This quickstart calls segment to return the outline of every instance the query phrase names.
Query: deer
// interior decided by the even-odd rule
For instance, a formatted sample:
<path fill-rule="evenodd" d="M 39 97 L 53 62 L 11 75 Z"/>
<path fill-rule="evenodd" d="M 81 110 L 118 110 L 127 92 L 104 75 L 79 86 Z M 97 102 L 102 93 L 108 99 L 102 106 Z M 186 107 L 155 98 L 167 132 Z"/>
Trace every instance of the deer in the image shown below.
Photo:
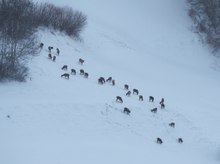
<path fill-rule="evenodd" d="M 138 89 L 133 89 L 133 94 L 134 94 L 138 95 L 139 93 Z"/>
<path fill-rule="evenodd" d="M 82 64 L 86 61 L 80 58 L 79 59 L 79 64 L 84 65 Z"/>
<path fill-rule="evenodd" d="M 84 75 L 84 73 L 85 73 L 83 69 L 80 69 L 80 75 Z"/>
<path fill-rule="evenodd" d="M 139 101 L 143 101 L 143 96 L 141 95 L 139 95 Z"/>
<path fill-rule="evenodd" d="M 112 84 L 114 87 L 115 83 L 115 80 L 112 80 Z"/>
<path fill-rule="evenodd" d="M 55 62 L 56 60 L 56 56 L 53 56 L 52 61 Z"/>
<path fill-rule="evenodd" d="M 154 97 L 153 96 L 149 96 L 149 102 L 154 102 Z"/>
<path fill-rule="evenodd" d="M 44 45 L 44 43 L 40 43 L 40 48 L 42 49 Z"/>
<path fill-rule="evenodd" d="M 69 74 L 67 73 L 65 73 L 60 76 L 66 78 L 64 79 L 69 79 Z"/>
<path fill-rule="evenodd" d="M 76 75 L 76 70 L 75 69 L 71 69 L 71 73 L 72 75 Z"/>
<path fill-rule="evenodd" d="M 150 112 L 157 113 L 157 108 L 154 108 L 150 110 L 152 111 Z"/>
<path fill-rule="evenodd" d="M 123 101 L 121 97 L 119 96 L 116 97 L 116 102 L 123 103 Z"/>
<path fill-rule="evenodd" d="M 84 78 L 88 78 L 89 75 L 86 71 L 84 74 Z"/>
<path fill-rule="evenodd" d="M 58 56 L 60 53 L 60 52 L 59 48 L 56 48 L 57 54 Z"/>
<path fill-rule="evenodd" d="M 165 104 L 163 103 L 161 103 L 161 109 L 164 109 L 165 108 Z"/>
<path fill-rule="evenodd" d="M 177 139 L 178 143 L 183 143 L 183 139 L 181 138 L 179 138 Z"/>
<path fill-rule="evenodd" d="M 155 141 L 159 144 L 162 144 L 163 142 L 161 138 L 157 138 L 157 141 Z"/>
<path fill-rule="evenodd" d="M 110 77 L 106 79 L 106 82 L 112 82 L 112 77 Z"/>
<path fill-rule="evenodd" d="M 162 98 L 160 102 L 160 104 L 164 104 L 164 98 Z"/>
<path fill-rule="evenodd" d="M 48 55 L 49 60 L 50 59 L 52 59 L 52 56 L 50 52 Z"/>
<path fill-rule="evenodd" d="M 125 107 L 123 111 L 125 114 L 129 115 L 131 111 L 126 107 Z"/>
<path fill-rule="evenodd" d="M 51 46 L 48 47 L 49 52 L 52 52 L 50 51 L 54 48 Z"/>
<path fill-rule="evenodd" d="M 65 65 L 60 69 L 65 70 L 69 69 L 68 68 L 68 67 L 69 66 Z"/>
<path fill-rule="evenodd" d="M 127 95 L 128 97 L 131 95 L 131 91 L 129 91 L 126 93 L 126 97 Z"/>
<path fill-rule="evenodd" d="M 98 84 L 104 84 L 105 83 L 105 79 L 102 77 L 101 76 L 98 80 Z"/>
<path fill-rule="evenodd" d="M 128 84 L 125 84 L 124 87 L 125 90 L 128 90 L 129 88 Z"/>
<path fill-rule="evenodd" d="M 173 122 L 169 123 L 169 126 L 175 128 L 175 124 L 176 123 Z"/>

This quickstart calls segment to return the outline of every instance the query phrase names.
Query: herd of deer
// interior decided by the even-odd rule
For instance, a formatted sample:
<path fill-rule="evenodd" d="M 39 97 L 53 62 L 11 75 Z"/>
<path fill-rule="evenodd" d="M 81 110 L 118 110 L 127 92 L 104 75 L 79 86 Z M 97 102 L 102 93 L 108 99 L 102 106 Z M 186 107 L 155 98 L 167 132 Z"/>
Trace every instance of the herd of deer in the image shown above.
<path fill-rule="evenodd" d="M 139 97 L 139 101 L 143 101 L 144 100 L 142 95 L 139 95 L 139 90 L 137 89 L 133 89 L 133 95 L 138 95 Z M 132 92 L 129 89 L 129 85 L 127 84 L 124 85 L 124 90 L 126 90 L 127 91 L 125 95 L 129 97 L 130 96 Z M 165 109 L 164 98 L 162 98 L 160 102 L 159 101 L 160 107 L 161 109 Z M 123 113 L 128 114 L 126 115 L 130 115 L 131 111 L 129 108 L 125 107 L 124 108 Z M 123 103 L 123 100 L 121 96 L 116 96 L 116 102 L 121 103 Z M 158 137 L 156 140 L 156 143 L 161 144 L 163 143 L 162 139 Z M 153 96 L 149 96 L 148 101 L 150 102 L 154 102 L 154 98 Z M 168 124 L 170 127 L 175 128 L 175 122 L 172 122 Z M 157 113 L 157 109 L 158 110 L 156 107 L 150 110 L 153 113 Z M 182 138 L 178 138 L 177 141 L 179 143 L 183 143 L 183 139 Z"/>
<path fill-rule="evenodd" d="M 137 89 L 133 89 L 132 92 L 129 89 L 129 85 L 127 84 L 124 85 L 124 90 L 126 90 L 126 94 L 125 95 L 129 97 L 131 96 L 131 92 L 133 95 L 138 95 L 139 97 L 139 101 L 144 101 L 144 99 L 142 95 L 139 95 L 139 90 Z M 112 79 L 112 77 L 108 77 L 106 80 L 104 77 L 100 77 L 99 79 L 98 77 L 98 84 L 102 85 L 107 82 L 113 85 L 114 86 L 115 84 L 115 80 Z M 66 79 L 69 79 L 70 75 L 76 75 L 76 70 L 72 68 L 70 74 L 68 73 L 64 73 L 60 76 Z M 56 56 L 52 56 L 51 53 L 53 47 L 49 46 L 48 49 L 49 55 L 48 53 L 48 58 L 54 62 L 56 61 Z M 80 69 L 79 72 L 79 74 L 83 76 L 84 78 L 88 78 L 89 74 L 82 69 Z M 159 103 L 161 109 L 165 109 L 164 98 L 163 97 Z M 130 115 L 131 111 L 129 108 L 125 107 L 124 106 L 123 113 Z M 116 96 L 116 102 L 121 103 L 123 103 L 123 101 L 122 97 L 118 96 Z M 83 65 L 85 61 L 84 59 L 79 58 L 78 63 L 81 65 Z M 156 143 L 161 144 L 163 143 L 162 139 L 158 137 L 156 140 Z M 148 101 L 150 102 L 154 102 L 154 98 L 153 96 L 149 96 Z M 175 122 L 172 122 L 168 124 L 170 127 L 175 128 Z M 68 70 L 68 66 L 67 65 L 63 65 L 62 70 L 66 71 Z M 156 107 L 150 110 L 153 113 L 157 113 L 157 109 L 158 110 Z M 56 48 L 56 55 L 59 56 L 60 52 L 59 48 Z M 179 143 L 183 143 L 183 139 L 182 138 L 178 138 L 177 141 Z M 44 44 L 42 42 L 40 45 L 40 48 L 43 48 Z"/>

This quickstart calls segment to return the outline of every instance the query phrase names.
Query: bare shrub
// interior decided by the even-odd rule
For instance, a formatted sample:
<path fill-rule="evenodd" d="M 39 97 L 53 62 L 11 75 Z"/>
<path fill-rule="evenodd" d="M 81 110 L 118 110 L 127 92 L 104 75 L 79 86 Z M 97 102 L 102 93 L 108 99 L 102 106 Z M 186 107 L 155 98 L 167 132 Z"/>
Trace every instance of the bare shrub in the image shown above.
<path fill-rule="evenodd" d="M 86 24 L 87 19 L 85 15 L 68 7 L 57 7 L 52 4 L 48 3 L 34 3 L 30 0 L 0 0 L 0 80 L 9 79 L 13 80 L 24 81 L 28 74 L 28 69 L 26 65 L 31 56 L 35 56 L 39 51 L 39 44 L 35 33 L 38 27 L 44 26 L 42 27 L 52 28 L 59 31 L 64 32 L 68 35 L 79 39 L 80 33 Z"/>
<path fill-rule="evenodd" d="M 59 31 L 64 32 L 68 35 L 71 36 L 78 38 L 80 33 L 84 27 L 87 23 L 87 18 L 82 12 L 76 11 L 69 7 L 58 7 L 52 4 L 48 3 L 42 3 L 38 5 L 36 5 L 35 11 L 35 15 L 36 25 L 38 26 L 42 26 L 52 28 Z"/>
<path fill-rule="evenodd" d="M 190 3 L 190 7 L 188 13 L 188 14 L 192 19 L 195 25 L 195 32 L 199 33 L 204 39 L 205 37 L 204 41 L 210 45 L 213 49 L 214 52 L 219 50 L 220 46 L 220 1 L 218 0 L 188 0 L 189 5 Z"/>
<path fill-rule="evenodd" d="M 2 0 L 0 3 L 0 22 L 1 20 L 0 30 L 0 80 L 7 79 L 12 79 L 20 81 L 24 81 L 27 74 L 28 70 L 25 65 L 30 57 L 36 54 L 39 47 L 36 43 L 37 39 L 35 35 L 35 28 L 33 23 L 32 16 L 34 6 L 32 2 L 28 0 Z"/>

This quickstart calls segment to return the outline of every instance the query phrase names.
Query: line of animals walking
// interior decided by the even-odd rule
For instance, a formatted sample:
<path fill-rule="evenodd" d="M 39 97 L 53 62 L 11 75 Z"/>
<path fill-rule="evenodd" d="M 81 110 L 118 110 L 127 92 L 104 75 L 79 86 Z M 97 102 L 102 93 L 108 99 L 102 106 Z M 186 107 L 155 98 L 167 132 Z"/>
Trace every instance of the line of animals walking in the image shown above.
<path fill-rule="evenodd" d="M 52 55 L 52 50 L 55 49 L 51 46 L 48 46 L 48 59 L 54 62 L 56 61 L 57 56 L 61 55 L 60 54 L 60 49 L 58 48 L 56 48 L 56 52 L 55 55 Z M 61 76 L 59 77 L 69 80 L 71 74 L 72 75 L 76 75 L 77 72 L 76 69 L 71 68 L 70 71 L 70 73 L 65 73 L 61 74 Z M 82 69 L 80 69 L 79 72 L 79 74 L 85 78 L 88 78 L 89 76 L 89 74 Z M 61 70 L 66 71 L 68 71 L 68 65 L 63 65 L 61 68 Z M 78 61 L 80 65 L 84 65 L 82 64 L 86 61 L 84 60 L 80 58 L 79 57 L 79 61 Z M 40 48 L 42 49 L 44 47 L 44 43 L 40 43 Z"/>
<path fill-rule="evenodd" d="M 129 90 L 129 86 L 128 84 L 124 84 L 124 90 L 126 91 L 125 96 L 130 97 L 131 95 L 132 94 L 138 96 L 138 100 L 140 101 L 144 101 L 144 99 L 143 95 L 140 95 L 138 89 Z M 99 85 L 103 85 L 106 83 L 108 83 L 112 85 L 113 86 L 115 86 L 115 80 L 111 77 L 106 78 L 106 79 L 103 77 L 99 77 L 97 81 L 97 82 Z M 53 61 L 54 63 L 56 60 L 56 56 L 59 56 L 60 54 L 60 49 L 58 48 L 56 48 L 56 53 L 53 57 L 52 54 L 53 53 L 51 53 L 54 48 L 51 46 L 49 46 L 48 49 L 49 54 L 48 55 L 48 59 Z M 77 71 L 75 69 L 71 68 L 70 71 L 70 73 L 64 73 L 59 77 L 69 80 L 71 74 L 72 75 L 76 75 Z M 79 72 L 80 75 L 87 79 L 89 76 L 89 74 L 82 69 L 80 69 Z M 131 110 L 127 107 L 124 107 L 123 112 L 125 114 L 129 115 L 131 114 Z M 164 99 L 163 97 L 159 103 L 161 109 L 165 109 L 165 106 Z M 121 96 L 116 96 L 116 97 L 115 101 L 118 103 L 123 103 L 123 100 Z M 155 142 L 159 144 L 163 144 L 163 140 L 159 137 L 157 137 Z M 155 114 L 157 113 L 158 109 L 156 106 L 154 109 L 153 107 L 150 111 Z M 63 65 L 61 69 L 61 70 L 68 71 L 68 65 Z M 172 128 L 175 128 L 175 122 L 171 122 L 167 124 Z M 78 63 L 81 65 L 83 65 L 85 61 L 81 58 L 79 58 Z M 154 102 L 154 98 L 153 96 L 149 96 L 148 99 L 149 102 Z M 183 143 L 183 139 L 181 138 L 177 138 L 177 142 L 179 143 Z M 41 49 L 45 46 L 44 45 L 43 43 L 40 43 L 40 47 Z"/>
<path fill-rule="evenodd" d="M 139 101 L 144 101 L 143 95 L 141 95 L 139 94 L 139 90 L 137 89 L 133 89 L 132 92 L 129 90 L 129 85 L 127 84 L 124 85 L 124 90 L 126 91 L 125 95 L 130 98 L 131 94 L 139 96 L 138 97 Z M 161 109 L 165 109 L 165 106 L 164 99 L 163 97 L 159 103 Z M 124 113 L 128 115 L 130 115 L 131 111 L 129 108 L 125 107 L 124 106 L 123 113 Z M 123 100 L 121 96 L 116 96 L 116 100 L 115 101 L 119 103 L 123 103 Z M 163 140 L 159 137 L 157 137 L 156 142 L 156 143 L 161 144 L 163 143 Z M 153 107 L 150 111 L 155 114 L 157 113 L 158 109 L 156 106 L 154 109 Z M 175 128 L 175 122 L 171 122 L 167 124 L 172 128 Z M 154 98 L 153 96 L 149 96 L 148 99 L 149 102 L 154 102 Z M 183 143 L 183 139 L 181 138 L 177 138 L 177 142 L 179 143 Z"/>

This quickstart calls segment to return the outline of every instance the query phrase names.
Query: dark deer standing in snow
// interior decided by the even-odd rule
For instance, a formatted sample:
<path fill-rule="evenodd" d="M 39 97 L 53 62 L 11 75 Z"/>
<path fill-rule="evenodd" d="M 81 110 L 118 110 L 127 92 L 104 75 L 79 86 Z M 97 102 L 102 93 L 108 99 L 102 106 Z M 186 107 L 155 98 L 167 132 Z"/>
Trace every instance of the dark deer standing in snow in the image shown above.
<path fill-rule="evenodd" d="M 40 43 L 40 48 L 43 48 L 44 44 L 45 43 Z"/>
<path fill-rule="evenodd" d="M 150 102 L 154 102 L 154 97 L 153 96 L 149 96 L 149 100 Z"/>
<path fill-rule="evenodd" d="M 178 143 L 183 143 L 183 139 L 181 138 L 179 138 L 177 139 Z"/>
<path fill-rule="evenodd" d="M 104 77 L 100 77 L 98 80 L 98 84 L 104 84 L 105 82 L 105 81 Z"/>
<path fill-rule="evenodd" d="M 162 98 L 160 102 L 160 104 L 164 104 L 164 98 Z"/>
<path fill-rule="evenodd" d="M 60 76 L 66 78 L 64 79 L 69 79 L 69 74 L 67 73 L 65 73 Z"/>
<path fill-rule="evenodd" d="M 56 61 L 56 56 L 53 56 L 52 61 L 56 62 L 54 61 Z"/>
<path fill-rule="evenodd" d="M 131 91 L 128 91 L 126 94 L 126 96 L 130 96 L 131 95 Z"/>
<path fill-rule="evenodd" d="M 139 101 L 143 101 L 143 96 L 141 95 L 139 95 Z"/>
<path fill-rule="evenodd" d="M 133 89 L 133 94 L 134 94 L 138 95 L 139 93 L 138 89 Z"/>
<path fill-rule="evenodd" d="M 89 75 L 86 71 L 84 74 L 84 78 L 88 78 Z"/>
<path fill-rule="evenodd" d="M 129 88 L 128 84 L 125 84 L 124 87 L 125 90 L 128 90 Z"/>
<path fill-rule="evenodd" d="M 123 101 L 121 97 L 119 96 L 116 97 L 116 102 L 124 103 L 123 102 Z"/>
<path fill-rule="evenodd" d="M 71 69 L 71 73 L 72 75 L 76 75 L 76 70 L 75 69 Z"/>
<path fill-rule="evenodd" d="M 126 107 L 125 107 L 123 111 L 125 114 L 129 115 L 131 111 Z"/>
<path fill-rule="evenodd" d="M 52 59 L 52 56 L 49 52 L 48 57 L 50 59 Z"/>
<path fill-rule="evenodd" d="M 68 67 L 69 66 L 65 65 L 60 69 L 65 70 L 69 69 L 68 68 Z"/>
<path fill-rule="evenodd" d="M 157 108 L 154 108 L 150 110 L 152 111 L 150 112 L 157 113 Z"/>
<path fill-rule="evenodd" d="M 114 87 L 115 83 L 115 80 L 112 80 L 112 84 Z"/>
<path fill-rule="evenodd" d="M 49 52 L 52 52 L 50 51 L 54 48 L 51 46 L 48 47 Z"/>
<path fill-rule="evenodd" d="M 161 138 L 157 138 L 157 141 L 155 141 L 159 144 L 162 144 L 163 142 Z"/>
<path fill-rule="evenodd" d="M 174 128 L 175 127 L 175 123 L 174 122 L 170 122 L 172 123 L 169 123 L 169 126 Z"/>
<path fill-rule="evenodd" d="M 80 58 L 79 60 L 79 64 L 83 65 L 83 64 L 85 60 L 84 60 Z"/>
<path fill-rule="evenodd" d="M 84 73 L 85 73 L 83 69 L 80 69 L 80 75 L 84 75 Z"/>
<path fill-rule="evenodd" d="M 161 103 L 161 109 L 164 109 L 165 108 L 165 104 L 163 103 Z"/>
<path fill-rule="evenodd" d="M 111 84 L 112 80 L 112 77 L 110 77 L 106 79 L 106 82 L 110 82 Z"/>
<path fill-rule="evenodd" d="M 59 48 L 56 48 L 57 54 L 58 56 L 60 53 L 60 52 Z"/>

